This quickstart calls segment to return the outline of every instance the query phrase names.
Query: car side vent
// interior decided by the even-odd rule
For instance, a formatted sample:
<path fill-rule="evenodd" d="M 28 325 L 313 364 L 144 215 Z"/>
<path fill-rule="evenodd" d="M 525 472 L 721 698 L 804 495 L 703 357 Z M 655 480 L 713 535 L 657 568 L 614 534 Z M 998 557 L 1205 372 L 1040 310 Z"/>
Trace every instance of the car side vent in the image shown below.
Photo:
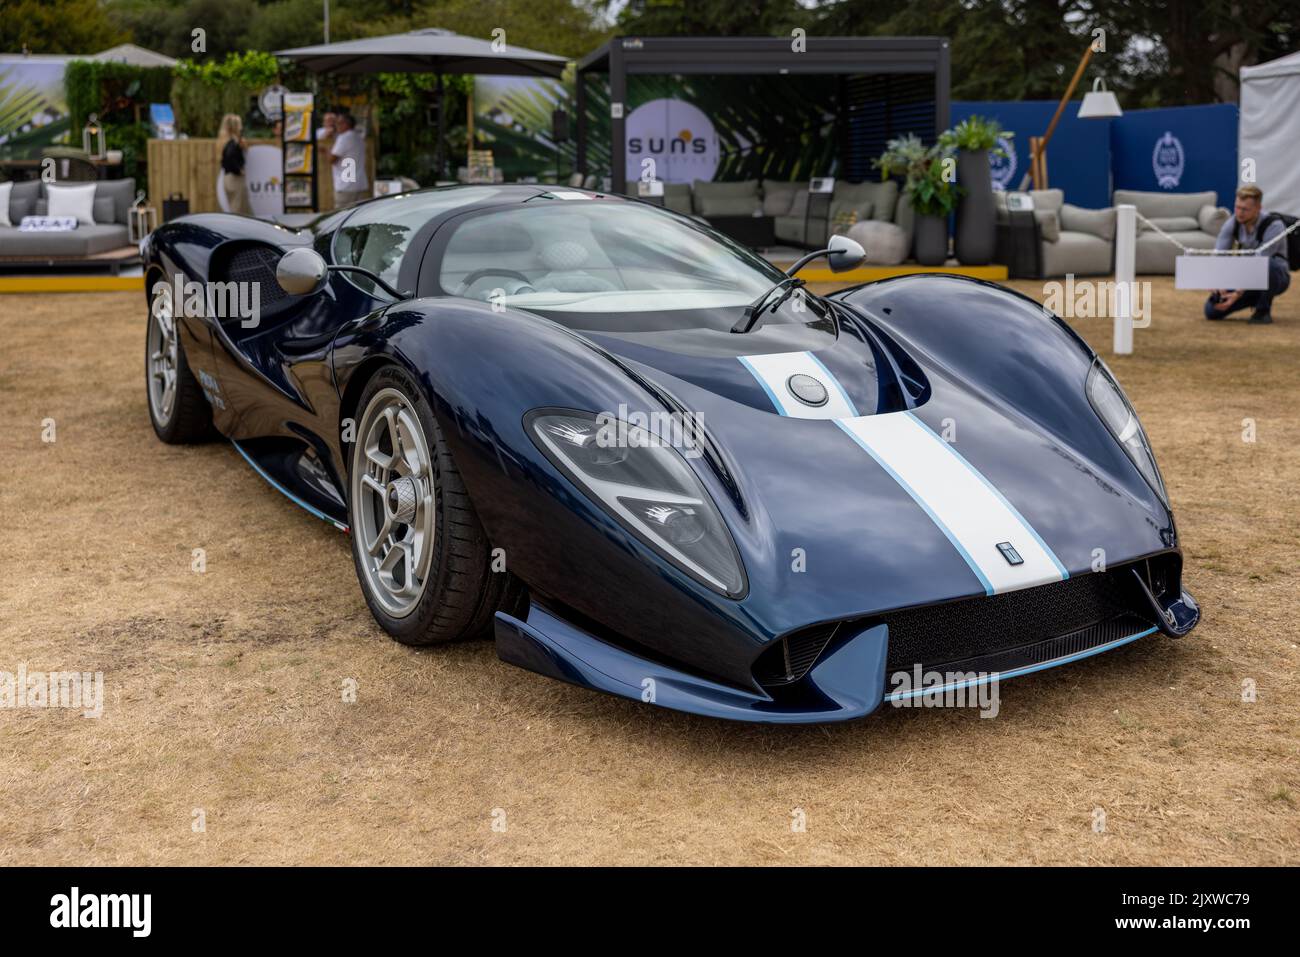
<path fill-rule="evenodd" d="M 290 297 L 282 288 L 276 278 L 276 267 L 283 252 L 276 248 L 259 244 L 242 244 L 228 253 L 222 272 L 226 281 L 259 284 L 259 301 L 262 308 L 274 307 Z"/>
<path fill-rule="evenodd" d="M 831 623 L 787 635 L 775 641 L 758 656 L 753 667 L 753 673 L 758 683 L 767 689 L 797 682 L 807 674 L 829 644 L 836 631 L 837 623 Z"/>

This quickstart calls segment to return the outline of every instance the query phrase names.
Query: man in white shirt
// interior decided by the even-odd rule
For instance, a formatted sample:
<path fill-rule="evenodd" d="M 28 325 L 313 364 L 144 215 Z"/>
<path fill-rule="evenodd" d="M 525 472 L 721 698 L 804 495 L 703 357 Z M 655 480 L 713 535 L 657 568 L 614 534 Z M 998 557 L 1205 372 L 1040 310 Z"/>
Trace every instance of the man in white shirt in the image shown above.
<path fill-rule="evenodd" d="M 339 208 L 367 198 L 369 194 L 369 185 L 366 171 L 365 142 L 363 134 L 355 129 L 355 118 L 349 112 L 339 112 L 336 117 L 336 138 L 330 151 L 335 195 L 335 207 Z"/>

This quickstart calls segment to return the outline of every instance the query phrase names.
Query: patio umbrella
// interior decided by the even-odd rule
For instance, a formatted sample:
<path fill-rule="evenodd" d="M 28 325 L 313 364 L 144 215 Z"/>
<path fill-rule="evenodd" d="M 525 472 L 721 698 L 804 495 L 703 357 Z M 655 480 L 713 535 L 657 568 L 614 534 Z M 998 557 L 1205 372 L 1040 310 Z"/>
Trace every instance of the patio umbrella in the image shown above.
<path fill-rule="evenodd" d="M 313 73 L 337 73 L 418 72 L 436 74 L 438 110 L 436 164 L 440 176 L 443 166 L 444 110 L 443 74 L 457 74 L 561 77 L 567 62 L 563 57 L 511 45 L 494 46 L 493 42 L 434 28 L 426 28 L 409 32 L 277 51 L 275 55 L 292 60 Z"/>

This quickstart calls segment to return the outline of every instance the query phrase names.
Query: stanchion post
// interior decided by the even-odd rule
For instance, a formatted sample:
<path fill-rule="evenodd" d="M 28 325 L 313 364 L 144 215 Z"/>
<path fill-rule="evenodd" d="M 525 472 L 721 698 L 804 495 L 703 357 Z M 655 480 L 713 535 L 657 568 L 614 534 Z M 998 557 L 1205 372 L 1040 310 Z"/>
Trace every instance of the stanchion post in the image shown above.
<path fill-rule="evenodd" d="M 1133 293 L 1135 281 L 1136 233 L 1137 228 L 1136 209 L 1135 205 L 1126 204 L 1117 206 L 1115 252 L 1116 314 L 1114 318 L 1113 351 L 1119 355 L 1130 355 L 1133 350 Z"/>

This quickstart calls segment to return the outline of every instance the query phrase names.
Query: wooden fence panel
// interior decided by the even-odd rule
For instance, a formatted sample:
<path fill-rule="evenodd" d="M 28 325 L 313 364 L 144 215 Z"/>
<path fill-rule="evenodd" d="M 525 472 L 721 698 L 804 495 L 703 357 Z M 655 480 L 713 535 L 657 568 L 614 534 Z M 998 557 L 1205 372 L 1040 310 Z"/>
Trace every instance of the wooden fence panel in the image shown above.
<path fill-rule="evenodd" d="M 173 193 L 180 193 L 189 199 L 191 213 L 220 211 L 216 190 L 219 167 L 219 156 L 216 138 L 194 138 L 181 140 L 149 140 L 147 149 L 149 203 L 161 211 L 162 201 Z M 334 195 L 327 142 L 317 144 L 318 202 L 320 210 L 333 209 Z M 370 182 L 374 182 L 376 159 L 373 139 L 366 138 L 367 164 Z M 248 141 L 249 145 L 280 146 L 276 140 L 257 139 Z"/>

